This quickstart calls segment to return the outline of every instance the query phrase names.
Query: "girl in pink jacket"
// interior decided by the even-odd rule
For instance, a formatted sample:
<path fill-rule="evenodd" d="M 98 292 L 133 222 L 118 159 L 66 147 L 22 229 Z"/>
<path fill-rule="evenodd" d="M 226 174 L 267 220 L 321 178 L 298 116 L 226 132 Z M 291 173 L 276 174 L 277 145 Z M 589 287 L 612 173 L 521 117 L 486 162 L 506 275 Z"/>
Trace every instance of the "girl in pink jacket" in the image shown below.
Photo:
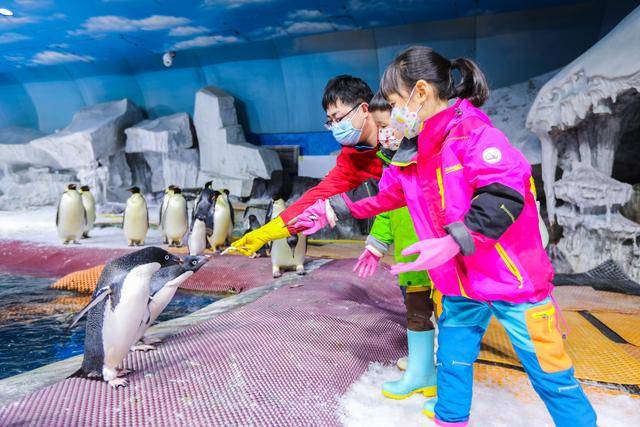
<path fill-rule="evenodd" d="M 572 363 L 564 349 L 562 337 L 557 328 L 556 307 L 551 298 L 553 270 L 542 244 L 530 165 L 524 157 L 491 122 L 479 108 L 488 96 L 487 83 L 483 74 L 472 61 L 462 58 L 450 61 L 428 47 L 412 47 L 401 53 L 387 68 L 381 81 L 381 92 L 393 107 L 392 124 L 410 139 L 418 135 L 416 156 L 403 167 L 391 166 L 384 172 L 389 183 L 377 196 L 357 201 L 341 195 L 316 203 L 299 216 L 295 226 L 306 229 L 305 234 L 311 234 L 328 224 L 332 226 L 349 216 L 365 218 L 404 206 L 408 207 L 420 241 L 406 249 L 402 255 L 420 254 L 415 262 L 393 266 L 392 273 L 427 270 L 436 287 L 443 295 L 439 320 L 437 379 L 438 398 L 426 401 L 423 412 L 443 426 L 467 426 L 472 398 L 473 365 L 479 353 L 481 340 L 493 314 L 505 328 L 534 388 L 544 402 L 557 426 L 596 426 L 596 416 L 581 387 L 574 377 Z M 459 82 L 454 81 L 454 69 L 462 75 Z"/>

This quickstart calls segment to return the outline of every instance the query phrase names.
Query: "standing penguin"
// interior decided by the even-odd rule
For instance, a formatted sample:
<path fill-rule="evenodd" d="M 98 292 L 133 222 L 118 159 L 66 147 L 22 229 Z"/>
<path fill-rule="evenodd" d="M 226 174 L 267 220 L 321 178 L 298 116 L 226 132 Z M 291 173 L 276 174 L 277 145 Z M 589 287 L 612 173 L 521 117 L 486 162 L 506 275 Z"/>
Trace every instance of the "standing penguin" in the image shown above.
<path fill-rule="evenodd" d="M 138 351 L 146 351 L 155 349 L 151 344 L 161 342 L 158 340 L 144 339 L 143 336 L 146 331 L 153 323 L 172 300 L 178 288 L 183 283 L 210 260 L 204 256 L 187 256 L 182 264 L 164 267 L 157 271 L 151 278 L 150 291 L 150 298 L 148 304 L 149 318 L 147 322 L 141 324 L 138 330 L 134 344 L 138 343 L 142 339 L 144 344 L 131 346 L 131 350 Z"/>
<path fill-rule="evenodd" d="M 297 234 L 284 239 L 279 239 L 272 242 L 271 250 L 272 270 L 272 274 L 274 278 L 282 276 L 281 269 L 291 269 L 295 268 L 296 272 L 301 275 L 305 273 L 304 268 L 304 263 L 307 246 L 306 236 Z M 284 200 L 280 198 L 272 201 L 269 210 L 269 220 L 274 219 L 284 211 L 286 207 Z"/>
<path fill-rule="evenodd" d="M 180 188 L 175 187 L 172 194 L 169 198 L 165 211 L 163 214 L 163 229 L 166 235 L 170 247 L 182 247 L 182 241 L 189 228 L 188 219 L 188 210 L 186 201 Z"/>
<path fill-rule="evenodd" d="M 230 240 L 233 232 L 235 215 L 234 216 L 234 211 L 229 199 L 229 190 L 223 189 L 216 201 L 214 206 L 212 223 L 213 227 L 213 231 L 209 239 L 210 245 L 215 252 L 220 247 L 230 243 Z"/>
<path fill-rule="evenodd" d="M 85 211 L 86 215 L 86 224 L 83 233 L 82 238 L 89 238 L 89 233 L 92 229 L 95 223 L 96 215 L 95 200 L 92 194 L 88 185 L 83 185 L 80 190 L 80 194 Z"/>
<path fill-rule="evenodd" d="M 166 209 L 167 204 L 169 199 L 173 192 L 176 187 L 175 185 L 170 185 L 165 189 L 162 201 L 159 211 L 158 228 L 160 229 L 161 235 L 164 243 L 168 243 L 166 235 L 164 231 L 163 224 L 163 215 Z"/>
<path fill-rule="evenodd" d="M 89 304 L 75 316 L 70 326 L 71 328 L 87 313 L 83 364 L 71 377 L 100 377 L 114 387 L 127 386 L 127 380 L 123 377 L 128 370 L 117 370 L 119 366 L 138 336 L 140 325 L 147 322 L 150 316 L 148 307 L 152 277 L 159 269 L 181 264 L 181 259 L 158 247 L 149 247 L 125 255 L 107 263 L 99 279 Z"/>
<path fill-rule="evenodd" d="M 212 210 L 220 193 L 208 188 L 204 188 L 200 193 L 198 197 L 198 202 L 194 207 L 190 233 L 188 241 L 189 255 L 201 255 L 205 250 L 208 245 L 208 230 L 213 230 L 213 224 L 209 225 L 208 220 L 213 221 L 213 215 L 209 215 Z"/>
<path fill-rule="evenodd" d="M 126 203 L 124 214 L 122 227 L 129 246 L 139 246 L 144 244 L 147 232 L 149 227 L 148 212 L 146 201 L 144 197 L 140 192 L 140 188 L 135 186 L 126 190 L 132 193 Z"/>
<path fill-rule="evenodd" d="M 193 209 L 191 217 L 192 225 L 193 227 L 193 222 L 195 218 L 197 207 L 200 203 L 201 199 L 203 195 L 210 195 L 213 191 L 212 185 L 212 181 L 207 181 L 204 185 L 202 189 L 199 193 L 194 203 L 194 209 Z"/>
<path fill-rule="evenodd" d="M 57 210 L 56 221 L 58 235 L 64 245 L 70 242 L 79 243 L 87 221 L 85 209 L 83 205 L 81 196 L 78 192 L 75 184 L 69 184 L 60 199 Z"/>

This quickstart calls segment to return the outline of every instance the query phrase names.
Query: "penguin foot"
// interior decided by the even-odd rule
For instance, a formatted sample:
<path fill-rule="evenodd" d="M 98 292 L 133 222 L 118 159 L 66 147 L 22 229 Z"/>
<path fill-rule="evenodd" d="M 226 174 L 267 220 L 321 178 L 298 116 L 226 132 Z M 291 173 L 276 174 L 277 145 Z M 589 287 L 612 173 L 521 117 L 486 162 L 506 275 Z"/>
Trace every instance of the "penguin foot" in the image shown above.
<path fill-rule="evenodd" d="M 134 370 L 125 368 L 123 368 L 117 370 L 117 376 L 118 378 L 122 378 L 129 374 L 134 372 Z"/>
<path fill-rule="evenodd" d="M 123 387 L 124 388 L 128 386 L 128 380 L 125 378 L 118 378 L 108 381 L 109 385 L 115 389 L 119 387 Z"/>
<path fill-rule="evenodd" d="M 82 238 L 84 239 L 89 238 L 89 234 L 85 232 L 85 233 L 82 234 Z"/>
<path fill-rule="evenodd" d="M 73 243 L 78 245 L 81 243 L 77 240 L 74 240 Z"/>
<path fill-rule="evenodd" d="M 153 345 L 145 344 L 139 344 L 141 345 L 136 345 L 131 347 L 131 350 L 134 351 L 142 351 L 144 352 L 156 350 L 156 349 Z"/>
<path fill-rule="evenodd" d="M 272 272 L 272 277 L 274 278 L 278 278 L 282 276 L 282 273 L 280 269 L 273 269 Z"/>
<path fill-rule="evenodd" d="M 133 246 L 133 242 L 132 241 L 128 241 L 128 246 L 131 247 Z"/>
<path fill-rule="evenodd" d="M 63 245 L 67 245 L 71 242 L 68 240 L 66 240 L 62 242 Z"/>
<path fill-rule="evenodd" d="M 299 275 L 305 275 L 306 273 L 303 265 L 301 265 L 296 267 L 296 273 Z"/>
<path fill-rule="evenodd" d="M 145 344 L 150 345 L 158 344 L 162 342 L 162 340 L 158 338 L 148 337 L 144 336 L 141 341 Z"/>

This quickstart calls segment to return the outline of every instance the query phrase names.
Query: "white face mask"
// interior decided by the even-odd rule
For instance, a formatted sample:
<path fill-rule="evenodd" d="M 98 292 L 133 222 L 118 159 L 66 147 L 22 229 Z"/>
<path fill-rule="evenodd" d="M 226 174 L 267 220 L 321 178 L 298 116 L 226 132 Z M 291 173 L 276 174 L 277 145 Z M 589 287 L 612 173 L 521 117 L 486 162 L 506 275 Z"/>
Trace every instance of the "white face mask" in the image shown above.
<path fill-rule="evenodd" d="M 401 142 L 395 135 L 395 129 L 390 126 L 378 129 L 378 140 L 381 145 L 386 149 L 390 150 L 395 151 L 399 148 Z"/>
<path fill-rule="evenodd" d="M 414 112 L 409 111 L 408 104 L 415 90 L 415 86 L 414 86 L 406 103 L 403 107 L 393 107 L 391 114 L 391 126 L 392 126 L 403 134 L 406 138 L 411 139 L 419 135 L 422 129 L 422 123 L 418 119 L 418 113 L 422 107 L 422 105 Z"/>

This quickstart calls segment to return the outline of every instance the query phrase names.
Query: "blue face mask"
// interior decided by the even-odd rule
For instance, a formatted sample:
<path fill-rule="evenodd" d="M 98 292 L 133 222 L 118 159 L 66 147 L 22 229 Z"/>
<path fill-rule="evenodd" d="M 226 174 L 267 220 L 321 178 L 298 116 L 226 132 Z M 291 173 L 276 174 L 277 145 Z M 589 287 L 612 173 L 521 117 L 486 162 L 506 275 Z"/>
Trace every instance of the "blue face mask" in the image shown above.
<path fill-rule="evenodd" d="M 355 129 L 352 123 L 353 117 L 358 114 L 359 108 L 354 115 L 348 119 L 346 118 L 337 123 L 331 124 L 331 130 L 333 135 L 337 142 L 344 146 L 355 146 L 358 142 L 362 133 L 362 129 Z"/>

